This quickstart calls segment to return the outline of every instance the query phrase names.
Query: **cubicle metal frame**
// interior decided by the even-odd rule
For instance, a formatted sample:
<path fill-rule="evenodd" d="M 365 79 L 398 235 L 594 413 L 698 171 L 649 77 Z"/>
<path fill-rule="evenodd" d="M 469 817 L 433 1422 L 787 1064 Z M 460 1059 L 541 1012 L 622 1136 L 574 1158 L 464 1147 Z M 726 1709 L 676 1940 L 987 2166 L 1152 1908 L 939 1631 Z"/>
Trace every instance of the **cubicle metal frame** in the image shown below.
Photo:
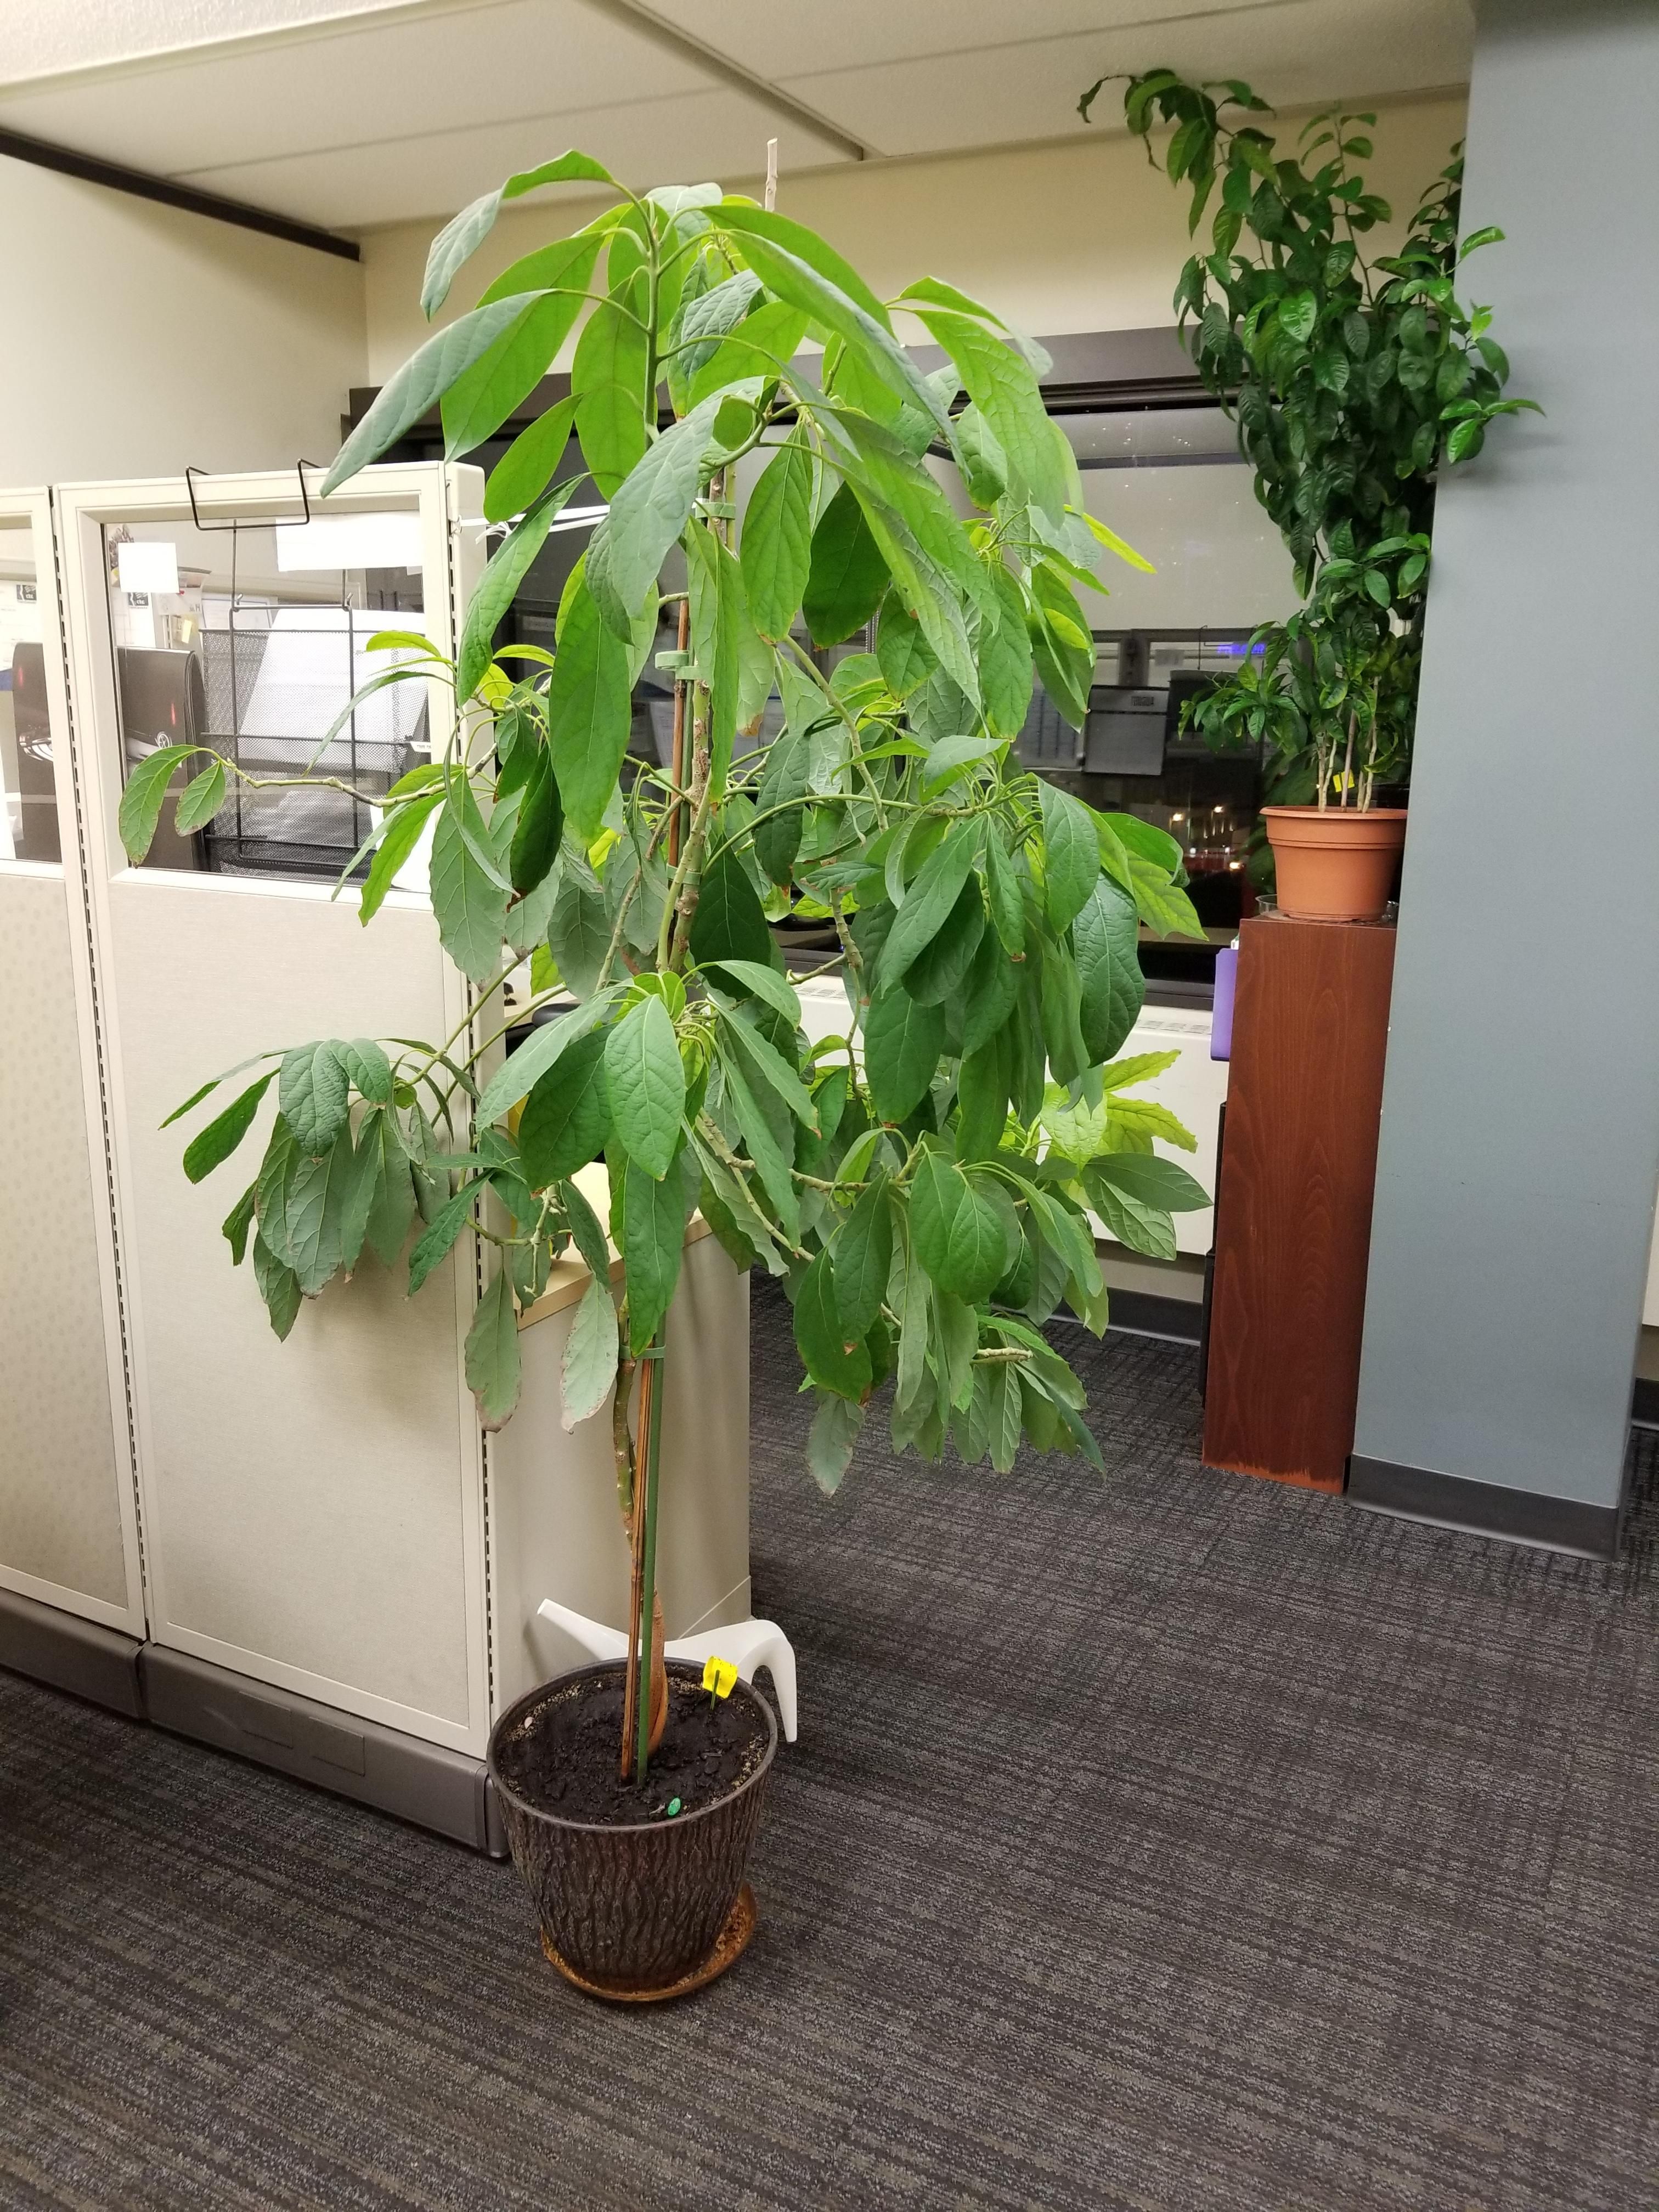
<path fill-rule="evenodd" d="M 44 487 L 0 493 L 0 524 L 27 525 L 33 538 L 48 709 L 53 732 L 53 761 L 61 862 L 0 860 L 0 899 L 7 879 L 62 880 L 64 891 L 88 1158 L 110 1407 L 112 1462 L 121 1537 L 125 1597 L 119 1603 L 0 1562 L 0 1588 L 139 1639 L 146 1632 L 141 1519 L 131 1416 L 123 1297 L 116 1237 L 116 1173 L 107 1109 L 107 1062 L 95 987 L 96 962 L 86 855 L 86 818 L 77 765 L 67 671 L 60 556 L 52 495 Z M 27 1049 L 27 1039 L 8 1039 L 8 1049 Z"/>

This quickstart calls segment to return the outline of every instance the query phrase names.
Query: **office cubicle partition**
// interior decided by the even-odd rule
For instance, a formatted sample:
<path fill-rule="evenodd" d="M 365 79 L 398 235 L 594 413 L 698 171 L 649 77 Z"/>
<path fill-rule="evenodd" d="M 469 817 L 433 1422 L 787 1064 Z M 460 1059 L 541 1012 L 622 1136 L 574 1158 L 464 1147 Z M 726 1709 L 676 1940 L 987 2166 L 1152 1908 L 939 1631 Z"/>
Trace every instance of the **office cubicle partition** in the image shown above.
<path fill-rule="evenodd" d="M 163 835 L 143 866 L 126 859 L 116 823 L 125 775 L 160 740 L 199 737 L 266 773 L 299 774 L 365 671 L 367 638 L 381 627 L 422 630 L 453 650 L 458 608 L 483 557 L 477 474 L 425 465 L 375 471 L 308 526 L 295 474 L 71 487 L 58 500 L 85 836 L 129 1333 L 151 1637 L 155 1644 L 463 1753 L 481 1753 L 489 1726 L 482 1448 L 459 1352 L 477 1297 L 472 1263 L 453 1259 L 418 1301 L 373 1261 L 301 1311 L 288 1343 L 278 1343 L 252 1282 L 233 1272 L 220 1225 L 254 1170 L 275 1096 L 236 1160 L 193 1187 L 180 1171 L 181 1131 L 160 1125 L 205 1079 L 257 1053 L 325 1035 L 392 1034 L 441 1039 L 467 1014 L 421 884 L 393 891 L 372 931 L 361 928 L 356 890 L 334 883 L 366 826 L 321 779 L 393 781 L 426 738 L 414 714 L 368 716 L 317 760 L 315 789 L 264 794 L 219 836 Z"/>
<path fill-rule="evenodd" d="M 111 1173 L 100 1085 L 93 967 L 49 495 L 40 490 L 0 495 L 0 1589 L 135 1638 L 144 1634 L 144 1607 L 111 1199 Z"/>

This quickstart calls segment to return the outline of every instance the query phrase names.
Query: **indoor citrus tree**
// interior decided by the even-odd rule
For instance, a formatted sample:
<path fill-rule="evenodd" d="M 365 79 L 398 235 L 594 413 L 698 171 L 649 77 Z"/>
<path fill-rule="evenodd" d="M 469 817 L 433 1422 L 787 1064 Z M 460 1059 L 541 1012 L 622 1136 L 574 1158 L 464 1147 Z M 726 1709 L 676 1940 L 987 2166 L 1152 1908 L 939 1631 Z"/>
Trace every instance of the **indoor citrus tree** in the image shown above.
<path fill-rule="evenodd" d="M 513 526 L 483 574 L 453 661 L 410 634 L 376 641 L 399 658 L 374 684 L 440 678 L 456 702 L 448 738 L 386 796 L 360 896 L 365 925 L 427 830 L 431 897 L 443 946 L 471 984 L 466 1021 L 441 1041 L 318 1039 L 280 1052 L 187 1146 L 185 1171 L 198 1180 L 236 1149 L 273 1082 L 277 1110 L 262 1164 L 224 1224 L 235 1262 L 250 1261 L 276 1331 L 367 1249 L 419 1285 L 464 1235 L 487 1256 L 465 1364 L 486 1426 L 509 1417 L 520 1384 L 516 1319 L 568 1242 L 592 1270 L 563 1358 L 566 1425 L 612 1408 L 619 1486 L 636 1559 L 623 1768 L 642 1777 L 661 1680 L 652 1662 L 658 1443 L 654 1374 L 694 1207 L 738 1263 L 783 1279 L 816 1404 L 809 1459 L 826 1490 L 841 1480 L 874 1392 L 890 1378 L 892 1443 L 1009 1468 L 1021 1438 L 1099 1461 L 1077 1377 L 1041 1331 L 1063 1299 L 1098 1332 L 1107 1308 L 1087 1208 L 1137 1250 L 1173 1254 L 1170 1211 L 1209 1201 L 1152 1140 L 1193 1141 L 1162 1109 L 1125 1095 L 1174 1055 L 1115 1059 L 1142 1003 L 1137 928 L 1197 933 L 1174 840 L 1133 817 L 1099 815 L 1012 757 L 1036 680 L 1079 725 L 1093 672 L 1087 593 L 1103 554 L 1136 558 L 1085 510 L 1073 458 L 1039 396 L 1039 356 L 981 304 L 929 279 L 886 303 L 809 229 L 714 186 L 635 194 L 572 153 L 470 206 L 434 242 L 422 297 L 432 316 L 506 200 L 564 179 L 606 185 L 617 198 L 597 220 L 520 259 L 391 379 L 333 465 L 325 490 L 345 483 L 440 400 L 451 452 L 472 450 L 531 392 L 581 316 L 570 392 L 514 441 L 488 482 L 487 513 Z M 580 472 L 557 479 L 573 433 L 608 508 L 562 595 L 554 652 L 493 647 L 501 618 Z M 769 920 L 793 913 L 833 925 L 848 1006 L 844 1036 L 810 1047 Z M 658 635 L 665 571 L 678 579 L 672 764 L 624 769 L 633 685 Z M 122 805 L 123 838 L 142 857 L 185 748 L 168 747 L 135 770 Z M 529 956 L 538 1000 L 576 1000 L 503 1058 L 502 984 Z M 605 1228 L 572 1177 L 603 1155 L 626 1290 L 614 1302 Z M 178 796 L 182 827 L 210 818 L 240 770 L 215 755 Z M 949 365 L 925 376 L 893 332 L 896 308 L 927 327 Z M 763 751 L 741 739 L 776 692 L 785 726 Z M 736 471 L 762 465 L 739 514 Z M 826 658 L 863 633 L 874 648 Z"/>
<path fill-rule="evenodd" d="M 1171 127 L 1163 166 L 1190 194 L 1190 229 L 1195 233 L 1219 185 L 1208 251 L 1186 261 L 1174 297 L 1178 322 L 1205 385 L 1236 417 L 1241 450 L 1255 466 L 1257 496 L 1283 535 L 1305 605 L 1286 622 L 1262 626 L 1242 668 L 1187 710 L 1203 734 L 1221 745 L 1267 739 L 1281 757 L 1280 799 L 1370 806 L 1377 785 L 1408 777 L 1421 655 L 1435 492 L 1441 470 L 1476 455 L 1493 420 L 1536 403 L 1504 398 L 1510 363 L 1490 329 L 1490 310 L 1459 299 L 1458 264 L 1504 234 L 1491 226 L 1458 243 L 1462 149 L 1422 194 L 1398 253 L 1366 257 L 1362 240 L 1392 214 L 1358 167 L 1371 158 L 1374 113 L 1323 112 L 1307 123 L 1291 156 L 1249 118 L 1272 111 L 1244 82 L 1194 85 L 1165 67 L 1126 80 L 1125 120 L 1146 143 L 1158 124 Z M 1085 118 L 1106 82 L 1100 79 L 1079 102 Z"/>

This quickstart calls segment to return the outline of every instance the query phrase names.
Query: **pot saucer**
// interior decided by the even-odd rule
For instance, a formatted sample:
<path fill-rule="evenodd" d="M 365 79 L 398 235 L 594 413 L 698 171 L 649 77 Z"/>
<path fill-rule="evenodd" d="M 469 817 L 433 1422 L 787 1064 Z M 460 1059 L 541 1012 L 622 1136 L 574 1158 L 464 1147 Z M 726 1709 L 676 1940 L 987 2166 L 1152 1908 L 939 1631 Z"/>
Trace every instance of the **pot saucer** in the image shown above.
<path fill-rule="evenodd" d="M 547 1959 L 571 1984 L 586 1995 L 609 2002 L 628 2003 L 665 2002 L 693 1993 L 714 1980 L 732 1966 L 746 1948 L 757 1925 L 758 1911 L 753 1889 L 746 1881 L 741 1885 L 736 1899 L 711 1953 L 696 1967 L 669 1985 L 643 1989 L 610 1986 L 585 1978 L 561 1956 L 543 1929 L 542 1947 Z"/>

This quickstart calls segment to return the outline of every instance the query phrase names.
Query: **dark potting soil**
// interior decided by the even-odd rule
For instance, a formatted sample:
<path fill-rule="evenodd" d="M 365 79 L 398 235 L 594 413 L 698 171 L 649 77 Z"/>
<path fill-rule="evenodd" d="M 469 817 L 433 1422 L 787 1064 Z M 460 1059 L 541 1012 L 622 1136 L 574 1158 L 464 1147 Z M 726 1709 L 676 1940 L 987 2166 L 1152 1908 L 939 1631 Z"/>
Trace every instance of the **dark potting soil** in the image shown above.
<path fill-rule="evenodd" d="M 501 1781 L 532 1808 L 574 1821 L 599 1825 L 624 1825 L 690 1814 L 733 1792 L 760 1767 L 769 1740 L 765 1720 L 739 1693 L 718 1700 L 701 1686 L 700 1676 L 669 1673 L 668 1719 L 642 1788 L 622 1781 L 618 1767 L 624 1678 L 620 1665 L 611 1674 L 585 1676 L 554 1688 L 497 1747 L 496 1761 Z M 680 1810 L 672 1816 L 667 1808 L 678 1798 Z"/>

